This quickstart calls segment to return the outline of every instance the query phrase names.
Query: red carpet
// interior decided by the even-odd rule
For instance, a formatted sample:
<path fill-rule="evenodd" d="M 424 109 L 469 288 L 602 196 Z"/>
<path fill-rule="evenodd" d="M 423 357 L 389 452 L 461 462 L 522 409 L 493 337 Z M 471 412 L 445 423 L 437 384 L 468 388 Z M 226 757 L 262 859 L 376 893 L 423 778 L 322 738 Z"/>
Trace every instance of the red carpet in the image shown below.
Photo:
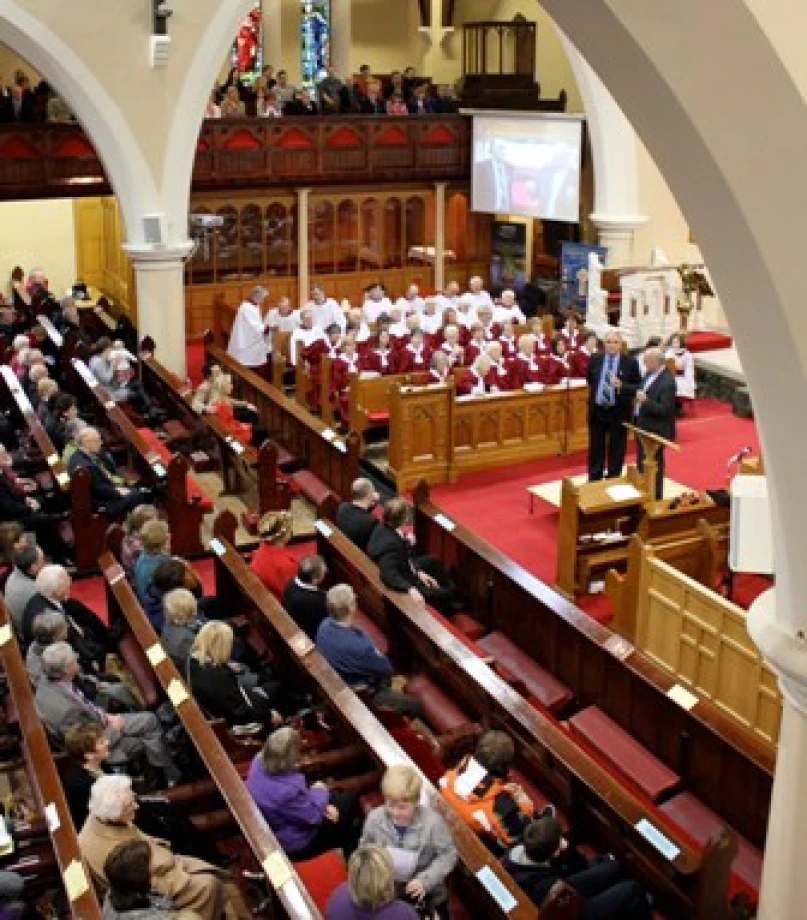
<path fill-rule="evenodd" d="M 705 331 L 703 332 L 692 332 L 687 335 L 687 346 L 688 350 L 694 353 L 699 352 L 729 348 L 732 344 L 732 337 L 716 332 Z"/>
<path fill-rule="evenodd" d="M 432 493 L 435 503 L 550 586 L 556 575 L 558 511 L 553 505 L 539 498 L 534 499 L 534 515 L 530 515 L 526 487 L 586 472 L 586 454 L 581 452 L 564 457 L 553 457 L 507 468 L 489 470 L 465 476 L 457 484 L 434 487 Z M 683 447 L 680 455 L 667 451 L 667 477 L 695 489 L 727 487 L 727 459 L 747 444 L 758 451 L 758 439 L 753 421 L 735 418 L 728 405 L 710 400 L 701 400 L 696 403 L 694 414 L 679 420 L 677 441 Z M 610 604 L 604 596 L 578 597 L 578 604 L 598 620 L 610 619 Z M 737 595 L 747 602 L 758 594 L 760 585 L 743 576 L 738 582 Z"/>

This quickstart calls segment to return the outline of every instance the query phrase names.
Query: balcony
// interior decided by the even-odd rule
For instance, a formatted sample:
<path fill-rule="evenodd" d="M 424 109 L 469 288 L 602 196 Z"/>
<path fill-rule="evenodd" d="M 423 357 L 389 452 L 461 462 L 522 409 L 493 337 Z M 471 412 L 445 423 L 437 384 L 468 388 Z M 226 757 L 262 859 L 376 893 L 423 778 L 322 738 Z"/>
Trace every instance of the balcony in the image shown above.
<path fill-rule="evenodd" d="M 193 173 L 193 191 L 203 191 L 287 187 L 292 184 L 317 185 L 376 184 L 380 182 L 426 182 L 438 180 L 469 180 L 470 120 L 460 115 L 394 117 L 366 115 L 340 116 L 290 117 L 268 121 L 252 118 L 205 121 L 200 133 Z M 100 160 L 80 125 L 60 124 L 0 125 L 0 201 L 35 198 L 95 196 L 112 192 Z"/>

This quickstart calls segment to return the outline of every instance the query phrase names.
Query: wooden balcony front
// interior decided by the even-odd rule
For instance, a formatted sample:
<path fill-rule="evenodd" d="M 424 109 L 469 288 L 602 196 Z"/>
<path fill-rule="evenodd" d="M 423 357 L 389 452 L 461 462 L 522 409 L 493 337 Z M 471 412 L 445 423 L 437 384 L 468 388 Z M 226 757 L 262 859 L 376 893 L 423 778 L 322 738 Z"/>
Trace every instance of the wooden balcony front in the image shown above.
<path fill-rule="evenodd" d="M 395 117 L 366 115 L 340 116 L 292 117 L 270 120 L 252 118 L 205 121 L 200 133 L 193 173 L 193 191 L 287 187 L 291 185 L 363 185 L 384 182 L 452 180 L 469 180 L 470 119 L 457 115 Z M 29 125 L 0 125 L 0 201 L 34 198 L 95 196 L 112 192 L 100 159 L 79 124 L 37 124 Z"/>

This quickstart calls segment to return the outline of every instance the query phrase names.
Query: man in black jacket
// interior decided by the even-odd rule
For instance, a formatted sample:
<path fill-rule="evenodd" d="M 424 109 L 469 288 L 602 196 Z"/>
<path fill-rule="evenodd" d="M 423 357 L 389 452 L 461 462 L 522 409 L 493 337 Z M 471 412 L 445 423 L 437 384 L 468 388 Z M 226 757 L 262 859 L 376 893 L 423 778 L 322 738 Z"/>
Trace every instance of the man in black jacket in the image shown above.
<path fill-rule="evenodd" d="M 137 506 L 153 502 L 153 497 L 150 490 L 135 486 L 128 486 L 120 475 L 113 459 L 109 453 L 103 450 L 101 436 L 96 428 L 86 427 L 77 436 L 78 448 L 70 459 L 68 469 L 71 475 L 79 468 L 87 469 L 91 478 L 91 495 L 94 507 L 103 507 L 109 517 L 121 517 Z"/>
<path fill-rule="evenodd" d="M 664 356 L 659 348 L 648 348 L 644 353 L 643 358 L 646 374 L 640 386 L 636 391 L 635 400 L 637 409 L 635 423 L 638 428 L 658 435 L 672 442 L 675 437 L 676 401 L 676 385 L 674 376 L 665 365 Z M 658 463 L 654 497 L 659 501 L 663 496 L 664 468 L 664 448 L 659 447 L 656 457 Z M 641 442 L 637 438 L 637 466 L 641 472 L 644 467 L 644 453 Z"/>
<path fill-rule="evenodd" d="M 459 606 L 456 596 L 456 589 L 438 559 L 429 555 L 418 556 L 412 542 L 402 531 L 408 515 L 408 506 L 401 499 L 393 499 L 385 505 L 382 520 L 373 531 L 367 546 L 367 554 L 378 564 L 382 582 L 390 589 L 407 593 L 419 603 L 428 602 L 445 614 L 457 612 Z"/>
<path fill-rule="evenodd" d="M 627 442 L 627 431 L 623 424 L 631 420 L 634 395 L 641 381 L 639 367 L 635 358 L 622 352 L 622 339 L 619 331 L 611 330 L 604 336 L 604 351 L 592 356 L 588 364 L 587 379 L 589 390 L 589 436 L 588 481 L 619 477 L 622 473 Z"/>
<path fill-rule="evenodd" d="M 340 530 L 358 547 L 365 553 L 371 536 L 379 522 L 372 512 L 379 502 L 379 496 L 370 480 L 365 478 L 359 478 L 354 481 L 351 488 L 351 502 L 341 502 L 337 510 L 336 523 Z"/>
<path fill-rule="evenodd" d="M 626 877 L 625 867 L 610 856 L 589 862 L 577 852 L 569 848 L 562 835 L 562 829 L 555 817 L 540 817 L 526 826 L 522 842 L 511 849 L 504 858 L 504 867 L 535 904 L 540 905 L 557 881 L 564 881 L 576 891 L 583 902 L 581 916 L 585 920 L 651 920 L 651 909 L 649 899 L 639 883 Z"/>
<path fill-rule="evenodd" d="M 300 628 L 315 642 L 318 627 L 328 615 L 326 594 L 320 587 L 327 573 L 326 565 L 321 556 L 312 555 L 301 558 L 298 565 L 298 574 L 286 584 L 282 597 L 283 606 Z"/>

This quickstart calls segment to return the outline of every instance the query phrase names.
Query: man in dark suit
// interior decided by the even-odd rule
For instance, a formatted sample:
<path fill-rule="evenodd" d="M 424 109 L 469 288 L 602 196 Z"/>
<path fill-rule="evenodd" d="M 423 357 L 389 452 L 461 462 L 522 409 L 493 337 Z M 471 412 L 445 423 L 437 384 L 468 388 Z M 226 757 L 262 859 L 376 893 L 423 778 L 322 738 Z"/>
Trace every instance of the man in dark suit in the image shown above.
<path fill-rule="evenodd" d="M 587 381 L 589 388 L 589 434 L 588 481 L 619 477 L 622 473 L 627 442 L 627 431 L 623 425 L 632 418 L 633 398 L 642 380 L 636 358 L 622 353 L 622 339 L 619 331 L 611 330 L 604 336 L 604 351 L 590 357 L 587 373 Z"/>
<path fill-rule="evenodd" d="M 417 555 L 414 545 L 402 530 L 408 515 L 408 506 L 399 498 L 386 503 L 382 520 L 374 530 L 367 545 L 367 554 L 378 564 L 381 580 L 390 589 L 407 593 L 419 603 L 428 602 L 445 614 L 456 612 L 459 608 L 455 586 L 448 577 L 440 561 L 434 557 L 426 555 Z"/>
<path fill-rule="evenodd" d="M 378 519 L 371 513 L 378 503 L 379 496 L 370 480 L 365 478 L 359 478 L 353 482 L 351 489 L 351 502 L 340 502 L 336 516 L 336 523 L 339 528 L 357 547 L 366 553 L 368 543 L 373 532 L 378 524 Z"/>
<path fill-rule="evenodd" d="M 283 606 L 300 628 L 314 641 L 319 627 L 328 614 L 325 592 L 320 587 L 327 573 L 327 569 L 324 560 L 318 554 L 300 558 L 297 575 L 286 584 L 282 597 Z"/>
<path fill-rule="evenodd" d="M 67 469 L 71 475 L 79 468 L 87 469 L 91 477 L 91 495 L 94 507 L 104 507 L 109 517 L 121 517 L 137 506 L 152 502 L 153 498 L 151 491 L 137 486 L 128 486 L 120 475 L 111 455 L 104 451 L 100 434 L 95 428 L 87 427 L 78 434 L 78 448 L 70 459 Z"/>
<path fill-rule="evenodd" d="M 676 400 L 676 386 L 674 376 L 665 365 L 664 356 L 660 349 L 653 347 L 644 352 L 643 358 L 646 374 L 635 395 L 636 409 L 635 426 L 671 441 L 675 439 Z M 663 498 L 664 466 L 664 448 L 660 447 L 657 454 L 656 500 Z M 637 464 L 639 471 L 643 470 L 644 462 L 644 454 L 641 443 L 637 438 Z"/>

